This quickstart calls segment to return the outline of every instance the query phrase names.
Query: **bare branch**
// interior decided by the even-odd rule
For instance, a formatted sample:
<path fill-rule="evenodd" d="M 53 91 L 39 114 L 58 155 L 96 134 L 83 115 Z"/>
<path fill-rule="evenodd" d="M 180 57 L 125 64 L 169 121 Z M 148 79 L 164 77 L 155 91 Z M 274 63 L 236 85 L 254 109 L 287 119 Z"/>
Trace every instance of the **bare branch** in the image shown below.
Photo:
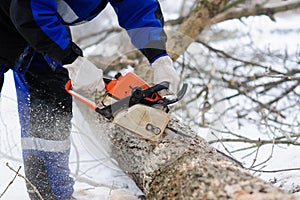
<path fill-rule="evenodd" d="M 289 171 L 300 171 L 300 168 L 289 168 L 285 169 L 273 170 L 257 170 L 252 168 L 248 168 L 248 170 L 257 172 L 270 173 L 286 172 Z"/>
<path fill-rule="evenodd" d="M 269 16 L 273 21 L 274 19 L 274 14 L 287 11 L 296 9 L 300 7 L 300 1 L 295 2 L 291 2 L 287 1 L 285 3 L 279 4 L 275 6 L 265 7 L 263 7 L 259 4 L 254 5 L 253 7 L 240 9 L 231 9 L 225 12 L 223 12 L 219 14 L 212 19 L 212 23 L 217 23 L 228 20 L 235 19 L 239 19 L 243 17 L 255 16 L 264 15 Z"/>
<path fill-rule="evenodd" d="M 1 194 L 0 192 L 0 198 L 3 196 L 8 189 L 13 183 L 17 176 L 21 168 L 21 167 L 20 165 L 18 169 L 15 174 L 15 175 L 11 181 L 9 183 L 5 189 Z"/>
<path fill-rule="evenodd" d="M 38 197 L 40 200 L 44 200 L 41 195 L 37 188 L 35 188 L 37 187 L 33 185 L 26 177 L 19 173 L 19 170 L 17 171 L 10 166 L 9 165 L 7 162 L 6 165 L 10 170 L 14 171 L 17 175 L 25 180 L 33 189 L 34 190 L 28 192 L 36 193 Z"/>
<path fill-rule="evenodd" d="M 294 141 L 285 140 L 277 139 L 277 138 L 273 140 L 263 140 L 243 139 L 237 139 L 225 138 L 221 138 L 223 139 L 209 141 L 210 144 L 218 142 L 220 142 L 220 141 L 224 143 L 225 142 L 230 142 L 247 143 L 256 144 L 256 146 L 258 146 L 268 144 L 284 144 L 300 146 L 300 142 Z"/>
<path fill-rule="evenodd" d="M 100 32 L 97 32 L 91 33 L 87 35 L 85 35 L 81 37 L 77 38 L 76 42 L 78 43 L 82 43 L 82 42 L 91 38 L 96 37 L 102 36 L 100 40 L 99 38 L 100 41 L 103 40 L 109 35 L 115 32 L 121 32 L 122 30 L 121 28 L 117 27 L 114 27 L 107 29 Z"/>

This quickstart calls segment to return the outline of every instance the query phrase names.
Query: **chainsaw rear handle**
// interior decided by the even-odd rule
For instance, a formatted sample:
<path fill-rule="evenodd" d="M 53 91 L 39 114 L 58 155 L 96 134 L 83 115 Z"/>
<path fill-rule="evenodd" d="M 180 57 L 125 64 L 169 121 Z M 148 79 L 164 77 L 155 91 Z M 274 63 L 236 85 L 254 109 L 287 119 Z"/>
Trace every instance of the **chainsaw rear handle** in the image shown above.
<path fill-rule="evenodd" d="M 65 90 L 71 95 L 86 105 L 94 110 L 96 110 L 98 108 L 96 104 L 87 98 L 77 93 L 72 90 L 71 91 L 72 84 L 70 79 L 65 85 Z"/>
<path fill-rule="evenodd" d="M 75 98 L 83 103 L 94 110 L 95 111 L 108 119 L 112 119 L 113 115 L 112 117 L 111 110 L 109 109 L 105 109 L 106 107 L 101 109 L 93 102 L 87 98 L 83 96 L 72 90 L 71 91 L 72 84 L 70 79 L 65 85 L 65 90 L 71 95 Z"/>

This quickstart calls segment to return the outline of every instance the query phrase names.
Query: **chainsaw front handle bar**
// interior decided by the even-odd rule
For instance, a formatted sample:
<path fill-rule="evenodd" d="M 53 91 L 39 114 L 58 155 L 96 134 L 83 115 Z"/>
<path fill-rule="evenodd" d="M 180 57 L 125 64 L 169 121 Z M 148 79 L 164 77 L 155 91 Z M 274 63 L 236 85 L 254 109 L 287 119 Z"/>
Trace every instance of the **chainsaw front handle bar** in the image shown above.
<path fill-rule="evenodd" d="M 161 104 L 161 105 L 166 106 L 170 105 L 171 104 L 175 103 L 181 100 L 185 95 L 187 91 L 188 85 L 189 84 L 185 83 L 181 86 L 183 87 L 178 92 L 175 97 L 176 98 L 170 99 L 168 99 L 164 98 L 162 103 Z"/>

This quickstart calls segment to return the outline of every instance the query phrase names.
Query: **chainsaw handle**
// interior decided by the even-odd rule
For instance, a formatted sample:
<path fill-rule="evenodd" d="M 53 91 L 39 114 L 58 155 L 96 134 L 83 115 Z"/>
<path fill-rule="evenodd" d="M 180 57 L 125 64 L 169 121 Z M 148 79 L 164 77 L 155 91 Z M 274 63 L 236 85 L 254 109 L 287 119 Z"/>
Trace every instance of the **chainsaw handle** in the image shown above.
<path fill-rule="evenodd" d="M 144 99 L 147 97 L 152 97 L 150 96 L 164 89 L 168 89 L 169 85 L 169 82 L 163 81 L 165 82 L 162 82 L 146 89 L 142 89 L 141 87 L 137 87 L 132 89 L 132 93 L 131 96 L 128 96 L 129 100 L 129 106 L 131 106 L 135 104 L 139 103 Z"/>
<path fill-rule="evenodd" d="M 164 81 L 160 83 L 148 88 L 144 90 L 143 91 L 143 92 L 146 97 L 150 96 L 155 93 L 165 89 L 168 89 L 169 87 L 169 85 L 170 83 L 166 81 Z"/>
<path fill-rule="evenodd" d="M 98 108 L 96 104 L 87 98 L 79 94 L 71 89 L 72 87 L 71 79 L 70 81 L 69 79 L 65 85 L 65 90 L 71 95 L 86 105 L 94 110 L 96 110 Z"/>

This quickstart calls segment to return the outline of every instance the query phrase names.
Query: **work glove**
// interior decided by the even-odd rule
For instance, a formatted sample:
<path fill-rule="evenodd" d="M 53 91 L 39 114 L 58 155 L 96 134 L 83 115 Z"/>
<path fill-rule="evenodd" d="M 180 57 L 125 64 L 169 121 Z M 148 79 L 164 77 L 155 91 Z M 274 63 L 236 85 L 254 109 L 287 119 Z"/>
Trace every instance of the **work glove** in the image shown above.
<path fill-rule="evenodd" d="M 64 68 L 68 69 L 69 77 L 71 80 L 72 86 L 74 90 L 84 90 L 90 92 L 100 91 L 104 89 L 103 74 L 103 70 L 99 69 L 91 62 L 86 58 L 85 57 L 81 57 L 79 56 L 72 64 L 64 65 Z"/>
<path fill-rule="evenodd" d="M 180 80 L 180 76 L 179 75 L 174 68 L 172 59 L 168 56 L 164 56 L 157 59 L 153 62 L 151 66 L 153 67 L 154 71 L 154 78 L 153 80 L 155 84 L 162 83 L 160 82 L 166 81 L 170 83 L 169 88 L 169 90 L 167 91 L 160 92 L 160 95 L 165 96 L 163 95 L 170 94 L 176 94 L 178 90 Z"/>

